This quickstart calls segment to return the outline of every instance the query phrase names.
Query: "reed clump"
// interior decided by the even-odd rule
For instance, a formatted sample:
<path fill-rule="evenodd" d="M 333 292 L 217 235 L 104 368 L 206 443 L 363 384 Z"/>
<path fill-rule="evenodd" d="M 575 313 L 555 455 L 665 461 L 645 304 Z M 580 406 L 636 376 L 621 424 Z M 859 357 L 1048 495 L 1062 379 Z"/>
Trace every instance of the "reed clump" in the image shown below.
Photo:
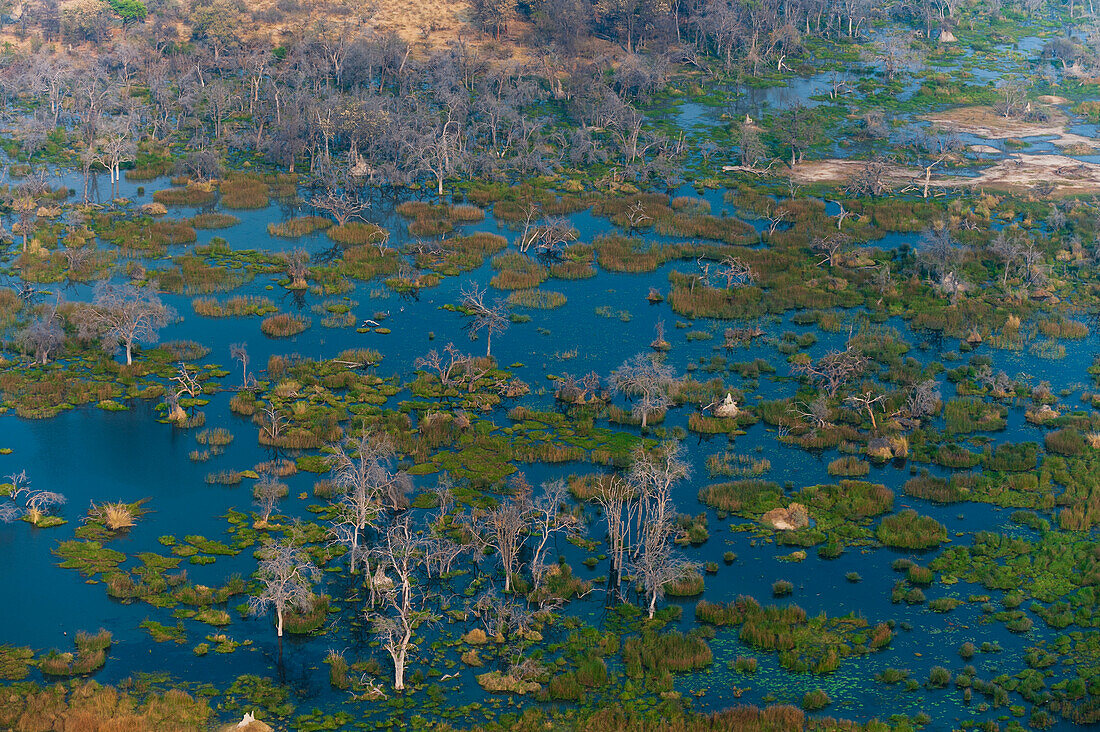
<path fill-rule="evenodd" d="M 876 537 L 887 546 L 904 549 L 928 549 L 933 548 L 947 541 L 947 532 L 945 527 L 933 518 L 921 515 L 911 509 L 906 509 L 894 515 L 885 517 L 880 523 L 876 531 Z"/>
<path fill-rule="evenodd" d="M 242 295 L 231 297 L 224 301 L 219 301 L 213 298 L 196 298 L 191 301 L 192 309 L 197 315 L 213 318 L 263 316 L 277 312 L 277 308 L 270 298 L 263 296 Z"/>
<path fill-rule="evenodd" d="M 559 308 L 568 303 L 565 295 L 559 292 L 534 289 L 526 289 L 511 292 L 507 299 L 508 304 L 514 307 L 523 307 L 532 309 L 547 310 Z"/>
<path fill-rule="evenodd" d="M 261 330 L 267 336 L 275 338 L 282 338 L 296 336 L 310 327 L 310 319 L 284 313 L 280 313 L 266 318 L 261 322 Z"/>
<path fill-rule="evenodd" d="M 240 223 L 240 219 L 234 215 L 217 212 L 209 212 L 196 215 L 189 219 L 189 223 L 193 228 L 206 230 L 228 228 Z"/>
<path fill-rule="evenodd" d="M 231 209 L 258 209 L 267 207 L 269 203 L 269 187 L 265 182 L 257 177 L 245 174 L 232 174 L 229 178 L 221 182 L 219 188 L 221 196 L 221 204 L 225 207 Z"/>
<path fill-rule="evenodd" d="M 153 192 L 153 201 L 169 206 L 190 206 L 195 207 L 205 205 L 213 202 L 215 195 L 213 189 L 207 186 L 195 184 L 183 187 L 169 188 Z"/>
<path fill-rule="evenodd" d="M 318 216 L 304 216 L 292 218 L 280 223 L 269 223 L 267 229 L 271 236 L 286 238 L 295 238 L 307 235 L 319 230 L 327 229 L 334 224 L 330 219 Z"/>
<path fill-rule="evenodd" d="M 341 225 L 334 225 L 326 228 L 326 235 L 335 242 L 345 245 L 359 245 L 376 244 L 382 242 L 387 235 L 386 230 L 376 224 L 363 222 L 352 221 Z"/>

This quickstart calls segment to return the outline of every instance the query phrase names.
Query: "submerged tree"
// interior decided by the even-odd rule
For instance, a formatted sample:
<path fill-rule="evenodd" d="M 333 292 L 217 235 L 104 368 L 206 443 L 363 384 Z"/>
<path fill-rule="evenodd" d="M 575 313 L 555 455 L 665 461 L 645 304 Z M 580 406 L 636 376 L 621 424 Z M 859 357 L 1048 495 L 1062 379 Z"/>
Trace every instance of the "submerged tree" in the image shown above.
<path fill-rule="evenodd" d="M 371 623 L 377 640 L 390 656 L 394 667 L 394 690 L 404 690 L 406 668 L 410 654 L 416 651 L 414 637 L 419 626 L 435 621 L 435 615 L 428 610 L 426 597 L 416 582 L 416 575 L 425 562 L 425 546 L 412 527 L 410 517 L 406 515 L 392 523 L 371 555 L 379 563 L 375 579 L 380 595 L 380 609 L 373 604 L 365 614 Z"/>
<path fill-rule="evenodd" d="M 288 540 L 282 538 L 257 551 L 260 560 L 257 577 L 261 585 L 260 593 L 249 598 L 249 612 L 254 615 L 266 614 L 272 608 L 276 614 L 278 638 L 283 636 L 284 616 L 287 611 L 293 609 L 308 611 L 314 601 L 313 587 L 321 579 L 321 572 L 310 560 L 304 551 L 292 545 Z"/>
<path fill-rule="evenodd" d="M 487 289 L 480 287 L 475 283 L 461 288 L 462 306 L 473 319 L 466 326 L 472 337 L 483 330 L 486 334 L 486 357 L 491 357 L 491 339 L 494 334 L 504 332 L 510 324 L 507 315 L 507 304 L 500 299 L 490 303 L 487 296 Z"/>
<path fill-rule="evenodd" d="M 47 515 L 51 508 L 66 503 L 65 495 L 56 492 L 33 489 L 25 470 L 18 473 L 7 476 L 9 482 L 12 486 L 8 494 L 11 502 L 0 503 L 0 522 L 8 522 L 23 518 L 33 525 L 38 526 Z"/>
<path fill-rule="evenodd" d="M 667 391 L 673 383 L 675 374 L 670 366 L 660 361 L 656 355 L 652 356 L 643 352 L 629 358 L 610 375 L 610 383 L 616 391 L 625 395 L 638 398 L 632 409 L 632 414 L 641 420 L 641 428 L 646 429 L 649 415 L 664 410 L 672 403 Z"/>
<path fill-rule="evenodd" d="M 104 283 L 97 286 L 93 304 L 74 312 L 80 335 L 84 340 L 99 338 L 105 349 L 112 352 L 120 345 L 124 346 L 127 365 L 131 365 L 133 348 L 136 343 L 148 343 L 155 342 L 161 329 L 174 319 L 175 312 L 163 303 L 155 293 L 142 291 L 132 285 L 119 285 Z"/>
<path fill-rule="evenodd" d="M 257 522 L 257 526 L 267 526 L 270 517 L 278 501 L 288 495 L 289 490 L 287 485 L 277 480 L 272 473 L 265 471 L 255 485 L 253 489 L 254 503 L 259 511 L 260 517 Z"/>
<path fill-rule="evenodd" d="M 387 506 L 398 508 L 402 506 L 411 484 L 408 474 L 394 469 L 395 452 L 391 442 L 384 434 L 364 432 L 357 438 L 348 439 L 343 445 L 334 445 L 328 462 L 335 472 L 335 484 L 343 493 L 336 506 L 337 514 L 331 529 L 335 539 L 349 548 L 349 571 L 355 574 L 364 551 L 361 545 L 362 535 L 369 528 L 374 527 Z"/>
<path fill-rule="evenodd" d="M 16 343 L 24 351 L 33 355 L 37 363 L 43 366 L 47 365 L 49 356 L 64 345 L 65 335 L 56 308 L 52 308 L 48 313 L 44 313 L 36 318 L 16 334 Z"/>

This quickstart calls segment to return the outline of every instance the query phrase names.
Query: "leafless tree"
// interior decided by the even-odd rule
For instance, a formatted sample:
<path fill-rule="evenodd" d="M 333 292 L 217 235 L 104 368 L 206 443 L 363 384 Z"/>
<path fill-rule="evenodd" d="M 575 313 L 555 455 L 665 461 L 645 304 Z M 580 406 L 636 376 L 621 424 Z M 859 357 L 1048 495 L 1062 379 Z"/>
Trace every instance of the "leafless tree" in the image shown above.
<path fill-rule="evenodd" d="M 959 259 L 960 253 L 957 243 L 945 224 L 941 223 L 930 227 L 924 231 L 918 244 L 919 252 L 918 257 L 923 269 L 937 281 L 942 281 L 952 270 Z"/>
<path fill-rule="evenodd" d="M 577 524 L 576 518 L 562 509 L 566 504 L 569 493 L 566 482 L 560 479 L 542 483 L 542 493 L 533 500 L 530 513 L 532 518 L 530 532 L 536 544 L 532 553 L 530 565 L 533 582 L 533 589 L 538 590 L 542 583 L 550 566 L 545 560 L 550 539 L 559 533 L 574 530 Z"/>
<path fill-rule="evenodd" d="M 627 473 L 627 480 L 637 493 L 639 504 L 637 515 L 637 530 L 634 551 L 635 557 L 644 551 L 646 544 L 660 545 L 667 542 L 673 531 L 676 514 L 676 507 L 672 497 L 672 487 L 677 483 L 690 477 L 691 469 L 684 457 L 683 444 L 677 441 L 667 441 L 651 451 L 639 446 L 632 452 L 632 462 Z"/>
<path fill-rule="evenodd" d="M 175 311 L 164 304 L 155 293 L 141 291 L 132 285 L 117 285 L 109 283 L 103 283 L 97 286 L 95 296 L 92 304 L 75 312 L 79 335 L 84 339 L 100 338 L 106 350 L 112 352 L 121 344 L 125 350 L 127 366 L 132 364 L 132 352 L 135 344 L 141 342 L 155 342 L 160 330 L 175 318 Z"/>
<path fill-rule="evenodd" d="M 830 396 L 834 396 L 839 388 L 850 380 L 862 373 L 868 360 L 850 344 L 844 351 L 832 350 L 816 362 L 808 361 L 794 364 L 791 369 L 794 374 L 807 376 L 814 385 L 825 389 Z"/>
<path fill-rule="evenodd" d="M 884 393 L 875 395 L 872 391 L 868 390 L 861 394 L 853 395 L 849 396 L 846 401 L 858 409 L 866 411 L 871 420 L 873 430 L 877 432 L 877 421 L 873 410 L 874 405 L 887 399 L 889 395 Z"/>
<path fill-rule="evenodd" d="M 527 535 L 530 509 L 526 496 L 516 495 L 501 501 L 496 508 L 483 513 L 475 519 L 476 533 L 483 545 L 496 551 L 503 568 L 505 581 L 504 590 L 507 594 L 511 589 L 512 579 L 520 570 L 519 557 Z"/>
<path fill-rule="evenodd" d="M 757 278 L 756 274 L 749 264 L 734 255 L 728 255 L 719 262 L 718 274 L 725 282 L 726 289 L 731 289 L 745 287 L 754 284 Z"/>
<path fill-rule="evenodd" d="M 393 468 L 395 452 L 391 442 L 384 434 L 364 432 L 357 438 L 350 439 L 344 444 L 333 445 L 327 461 L 335 472 L 334 484 L 344 492 L 337 505 L 339 517 L 333 522 L 332 531 L 336 540 L 349 547 L 349 572 L 355 573 L 362 553 L 361 540 L 363 531 L 374 526 L 388 505 L 398 508 L 410 485 L 408 475 Z"/>
<path fill-rule="evenodd" d="M 647 214 L 644 202 L 638 201 L 629 206 L 627 214 L 627 219 L 630 233 L 633 235 L 641 226 L 653 218 Z"/>
<path fill-rule="evenodd" d="M 504 300 L 498 299 L 490 304 L 487 294 L 487 288 L 479 287 L 475 282 L 461 288 L 462 306 L 472 318 L 466 326 L 472 336 L 484 330 L 486 334 L 486 357 L 491 356 L 491 339 L 494 334 L 504 332 L 510 323 L 507 314 L 507 305 Z"/>
<path fill-rule="evenodd" d="M 433 349 L 423 356 L 417 358 L 414 362 L 414 368 L 424 370 L 437 376 L 444 391 L 454 383 L 456 375 L 465 370 L 470 360 L 469 356 L 460 352 L 452 343 L 448 343 L 441 353 Z"/>
<path fill-rule="evenodd" d="M 774 235 L 780 225 L 790 220 L 791 214 L 789 210 L 781 206 L 777 206 L 764 216 L 769 221 L 768 236 Z"/>
<path fill-rule="evenodd" d="M 1006 287 L 1011 266 L 1023 257 L 1026 247 L 1026 235 L 1014 226 L 1001 229 L 995 237 L 991 245 L 992 252 L 1005 263 L 1002 278 L 1002 287 Z"/>
<path fill-rule="evenodd" d="M 282 434 L 282 430 L 286 420 L 282 413 L 280 406 L 273 400 L 262 409 L 263 420 L 261 428 L 270 443 L 274 444 L 278 442 Z"/>
<path fill-rule="evenodd" d="M 613 475 L 602 481 L 595 498 L 601 507 L 607 530 L 607 540 L 612 572 L 615 576 L 615 587 L 621 586 L 629 546 L 631 527 L 640 503 L 636 500 L 638 491 L 628 482 L 618 475 Z"/>
<path fill-rule="evenodd" d="M 694 565 L 675 553 L 667 541 L 661 544 L 648 544 L 643 550 L 631 563 L 631 570 L 637 577 L 643 589 L 647 602 L 648 617 L 652 619 L 655 614 L 657 602 L 664 597 L 666 585 L 683 577 Z"/>
<path fill-rule="evenodd" d="M 312 207 L 330 214 L 336 221 L 338 225 L 342 226 L 354 219 L 362 219 L 364 214 L 370 207 L 369 203 L 361 200 L 349 191 L 341 189 L 335 185 L 329 185 L 320 193 L 310 198 L 309 202 Z"/>
<path fill-rule="evenodd" d="M 820 395 L 809 403 L 799 402 L 791 406 L 789 410 L 794 415 L 811 423 L 815 428 L 822 429 L 832 426 L 831 420 L 832 412 L 824 395 Z"/>
<path fill-rule="evenodd" d="M 851 237 L 844 233 L 840 232 L 823 236 L 814 236 L 811 242 L 811 249 L 822 257 L 817 266 L 827 264 L 831 266 L 837 266 L 840 255 L 850 247 L 852 242 Z"/>
<path fill-rule="evenodd" d="M 939 382 L 932 379 L 927 379 L 919 382 L 910 389 L 906 401 L 906 411 L 911 418 L 918 419 L 934 414 L 942 402 L 942 396 Z"/>
<path fill-rule="evenodd" d="M 25 470 L 19 473 L 8 475 L 7 479 L 11 486 L 8 495 L 12 503 L 0 509 L 0 521 L 7 522 L 23 517 L 37 527 L 52 507 L 65 504 L 67 499 L 62 493 L 33 489 Z"/>
<path fill-rule="evenodd" d="M 381 609 L 369 608 L 365 614 L 371 624 L 376 638 L 390 656 L 394 666 L 394 689 L 404 689 L 405 673 L 410 653 L 415 653 L 414 635 L 420 626 L 434 621 L 436 617 L 427 609 L 425 596 L 415 581 L 418 570 L 424 561 L 424 544 L 412 528 L 410 518 L 407 514 L 392 523 L 372 553 L 379 565 L 379 570 L 388 580 L 381 593 Z"/>
<path fill-rule="evenodd" d="M 248 369 L 250 358 L 247 348 L 247 344 L 243 343 L 230 344 L 230 356 L 241 365 L 242 371 L 242 388 L 246 389 L 255 384 L 255 378 Z"/>
<path fill-rule="evenodd" d="M 277 540 L 257 551 L 259 566 L 256 575 L 261 587 L 260 593 L 249 598 L 249 612 L 254 615 L 263 615 L 273 608 L 276 614 L 278 637 L 282 638 L 286 610 L 295 609 L 308 612 L 314 601 L 313 587 L 321 579 L 321 572 L 309 559 L 305 552 L 284 539 Z"/>
<path fill-rule="evenodd" d="M 884 160 L 876 158 L 869 161 L 859 168 L 853 175 L 845 187 L 845 192 L 852 197 L 858 197 L 866 195 L 874 197 L 882 196 L 891 191 L 889 180 L 891 168 Z"/>
<path fill-rule="evenodd" d="M 667 408 L 672 402 L 667 392 L 674 379 L 674 371 L 670 366 L 658 360 L 657 356 L 644 353 L 639 353 L 628 359 L 610 375 L 610 384 L 618 392 L 631 397 L 638 397 L 632 408 L 633 415 L 640 418 L 642 429 L 646 428 L 649 415 Z"/>
<path fill-rule="evenodd" d="M 520 252 L 527 252 L 533 245 L 539 255 L 550 257 L 559 256 L 563 247 L 578 238 L 579 232 L 565 217 L 553 217 L 538 225 L 528 224 L 517 242 Z"/>
<path fill-rule="evenodd" d="M 257 523 L 260 526 L 267 526 L 270 517 L 278 501 L 288 495 L 289 490 L 287 485 L 277 480 L 272 473 L 265 470 L 253 488 L 254 504 L 259 509 L 260 517 Z"/>
<path fill-rule="evenodd" d="M 37 363 L 44 366 L 48 363 L 49 356 L 64 345 L 65 336 L 56 307 L 34 319 L 23 329 L 16 334 L 16 344 L 24 351 L 33 355 Z"/>
<path fill-rule="evenodd" d="M 282 256 L 286 262 L 286 271 L 291 280 L 290 289 L 305 289 L 307 286 L 306 278 L 309 273 L 309 264 L 310 258 L 309 253 L 302 249 L 296 249 Z"/>

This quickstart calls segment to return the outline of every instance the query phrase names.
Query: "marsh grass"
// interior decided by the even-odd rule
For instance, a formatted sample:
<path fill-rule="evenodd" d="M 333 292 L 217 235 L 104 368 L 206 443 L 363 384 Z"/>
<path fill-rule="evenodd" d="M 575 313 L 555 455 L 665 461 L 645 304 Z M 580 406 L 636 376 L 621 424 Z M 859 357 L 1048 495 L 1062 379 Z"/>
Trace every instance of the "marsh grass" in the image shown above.
<path fill-rule="evenodd" d="M 270 203 L 269 195 L 270 191 L 268 185 L 257 177 L 246 174 L 236 173 L 230 175 L 228 179 L 222 181 L 219 187 L 222 206 L 231 209 L 257 209 L 266 208 Z"/>
<path fill-rule="evenodd" d="M 830 462 L 827 469 L 829 474 L 834 476 L 855 477 L 866 476 L 870 471 L 870 464 L 854 456 L 847 456 L 836 459 Z"/>
<path fill-rule="evenodd" d="M 261 331 L 270 338 L 283 338 L 295 336 L 305 331 L 310 325 L 310 319 L 284 313 L 280 313 L 265 318 L 261 323 Z"/>
<path fill-rule="evenodd" d="M 166 206 L 188 206 L 195 207 L 205 205 L 214 201 L 215 195 L 213 189 L 206 186 L 197 184 L 184 187 L 164 189 L 153 193 L 153 200 Z"/>
<path fill-rule="evenodd" d="M 492 258 L 491 265 L 498 272 L 490 279 L 490 283 L 494 288 L 516 290 L 536 287 L 548 278 L 549 273 L 546 267 L 532 259 L 518 252 L 508 251 L 497 255 Z"/>
<path fill-rule="evenodd" d="M 880 523 L 876 531 L 876 537 L 887 546 L 904 549 L 926 549 L 933 548 L 947 541 L 947 532 L 945 527 L 933 518 L 921 515 L 911 509 L 906 509 L 894 515 L 885 517 Z"/>
<path fill-rule="evenodd" d="M 523 307 L 532 309 L 547 310 L 559 308 L 566 304 L 567 300 L 565 295 L 558 292 L 533 289 L 526 289 L 512 292 L 507 299 L 508 304 L 514 307 Z"/>
<path fill-rule="evenodd" d="M 330 219 L 318 216 L 304 216 L 289 219 L 279 223 L 269 223 L 267 228 L 269 235 L 284 238 L 295 238 L 307 235 L 319 230 L 327 229 L 334 224 Z"/>
<path fill-rule="evenodd" d="M 277 308 L 271 299 L 264 296 L 239 295 L 231 297 L 224 302 L 211 298 L 194 298 L 191 303 L 193 311 L 198 315 L 212 318 L 262 316 L 277 312 Z"/>
<path fill-rule="evenodd" d="M 240 218 L 229 214 L 214 212 L 197 214 L 187 221 L 193 228 L 206 230 L 228 228 L 236 225 L 240 223 Z"/>
<path fill-rule="evenodd" d="M 360 245 L 375 244 L 383 241 L 387 233 L 384 229 L 376 224 L 352 221 L 341 225 L 333 225 L 325 229 L 327 236 L 335 242 L 345 245 Z"/>

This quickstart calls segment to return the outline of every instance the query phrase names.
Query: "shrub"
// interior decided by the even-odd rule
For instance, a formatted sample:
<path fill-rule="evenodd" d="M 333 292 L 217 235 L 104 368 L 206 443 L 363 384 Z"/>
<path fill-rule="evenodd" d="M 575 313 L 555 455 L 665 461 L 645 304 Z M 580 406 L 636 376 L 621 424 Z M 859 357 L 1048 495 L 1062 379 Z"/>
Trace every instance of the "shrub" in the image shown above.
<path fill-rule="evenodd" d="M 928 686 L 934 688 L 944 688 L 951 682 L 952 676 L 949 670 L 941 666 L 935 666 L 930 669 Z"/>
<path fill-rule="evenodd" d="M 772 593 L 774 597 L 780 597 L 789 596 L 793 591 L 793 583 L 785 580 L 781 580 L 773 583 L 772 588 Z"/>

